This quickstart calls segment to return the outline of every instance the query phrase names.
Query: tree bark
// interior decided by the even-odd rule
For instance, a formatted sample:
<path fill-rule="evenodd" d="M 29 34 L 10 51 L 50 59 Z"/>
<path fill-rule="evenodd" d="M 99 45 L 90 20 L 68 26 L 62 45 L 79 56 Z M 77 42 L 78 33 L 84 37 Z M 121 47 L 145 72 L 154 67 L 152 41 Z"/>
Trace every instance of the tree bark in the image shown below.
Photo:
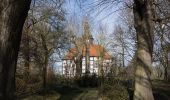
<path fill-rule="evenodd" d="M 21 38 L 23 25 L 27 16 L 28 11 L 30 6 L 31 0 L 0 0 L 0 100 L 14 100 L 15 82 L 15 73 L 17 61 L 18 54 Z"/>
<path fill-rule="evenodd" d="M 168 78 L 168 74 L 167 67 L 164 67 L 164 80 L 166 80 L 167 82 Z"/>
<path fill-rule="evenodd" d="M 24 65 L 25 69 L 24 70 L 24 74 L 26 82 L 30 81 L 29 80 L 30 72 L 30 39 L 29 32 L 29 28 L 26 28 L 24 32 L 23 30 L 24 34 L 23 32 L 23 42 L 22 40 L 24 47 L 23 47 L 24 61 Z"/>
<path fill-rule="evenodd" d="M 82 57 L 84 57 L 80 54 L 78 54 L 78 55 L 75 61 L 74 61 L 76 65 L 76 78 L 80 78 L 82 73 Z"/>
<path fill-rule="evenodd" d="M 165 75 L 164 78 L 167 82 L 168 80 L 168 65 L 169 67 L 168 62 L 169 62 L 168 59 L 168 51 L 166 49 L 165 58 L 165 63 L 164 72 L 165 70 L 164 75 Z"/>
<path fill-rule="evenodd" d="M 45 54 L 45 58 L 43 70 L 43 86 L 45 90 L 47 87 L 47 72 L 48 62 L 48 58 L 49 60 L 48 54 Z"/>
<path fill-rule="evenodd" d="M 151 1 L 153 0 L 134 0 L 134 10 L 133 8 L 134 14 L 134 22 L 137 35 L 137 63 L 135 75 L 135 87 L 134 96 L 134 100 L 154 100 L 153 94 L 152 91 L 152 86 L 150 77 L 151 75 L 152 58 L 153 46 L 153 42 L 152 44 L 153 38 L 153 25 L 151 20 L 153 16 L 152 15 L 152 8 L 151 6 L 153 2 Z"/>
<path fill-rule="evenodd" d="M 44 60 L 43 73 L 43 86 L 46 91 L 47 83 L 47 70 L 49 58 L 49 50 L 48 49 L 46 40 L 44 35 L 42 33 L 41 36 L 42 44 L 44 51 Z"/>
<path fill-rule="evenodd" d="M 85 47 L 86 52 L 85 55 L 86 65 L 85 74 L 90 74 L 90 58 L 89 54 L 90 50 L 89 52 L 90 46 L 89 45 L 91 44 L 87 43 L 86 42 Z"/>

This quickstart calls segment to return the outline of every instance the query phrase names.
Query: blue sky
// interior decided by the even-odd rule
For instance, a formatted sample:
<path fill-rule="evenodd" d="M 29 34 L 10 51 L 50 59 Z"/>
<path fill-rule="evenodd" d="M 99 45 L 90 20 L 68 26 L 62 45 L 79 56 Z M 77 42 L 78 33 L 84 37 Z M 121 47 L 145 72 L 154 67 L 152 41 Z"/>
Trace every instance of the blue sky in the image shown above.
<path fill-rule="evenodd" d="M 106 5 L 98 7 L 93 7 L 96 5 L 93 3 L 97 0 L 87 0 L 84 2 L 79 3 L 79 1 L 77 4 L 76 0 L 67 0 L 65 5 L 66 13 L 67 13 L 66 18 L 69 18 L 71 16 L 76 16 L 76 20 L 81 21 L 82 21 L 83 17 L 88 16 L 89 20 L 90 19 L 92 30 L 93 28 L 92 32 L 94 35 L 97 34 L 96 30 L 98 30 L 99 25 L 102 25 L 100 24 L 107 26 L 107 29 L 110 34 L 114 29 L 114 26 L 118 24 L 119 22 L 117 20 L 119 15 L 118 14 L 119 8 L 120 10 L 120 5 L 112 5 L 114 6 L 109 5 L 109 6 L 104 9 L 106 10 L 102 10 L 105 6 Z M 94 5 L 90 5 L 93 4 L 94 4 Z"/>
<path fill-rule="evenodd" d="M 114 32 L 114 30 L 115 26 L 120 25 L 121 25 L 122 20 L 121 22 L 120 17 L 121 16 L 123 15 L 120 15 L 121 9 L 123 9 L 123 7 L 121 3 L 117 4 L 119 3 L 113 4 L 109 4 L 97 7 L 94 6 L 96 4 L 93 2 L 99 1 L 97 0 L 85 0 L 85 2 L 84 3 L 83 0 L 66 0 L 64 7 L 66 11 L 66 20 L 70 20 L 71 17 L 73 17 L 75 21 L 76 19 L 77 24 L 81 25 L 81 23 L 84 17 L 87 16 L 88 16 L 89 21 L 90 19 L 91 30 L 94 38 L 96 39 L 96 38 L 99 34 L 98 32 L 100 24 L 106 28 L 107 32 L 108 33 L 104 34 L 108 36 L 106 38 L 110 36 L 110 34 Z M 81 3 L 78 2 L 78 4 L 76 1 L 82 1 Z M 125 63 L 127 64 L 128 62 L 126 61 Z M 90 5 L 93 4 L 94 4 L 94 5 Z M 116 50 L 119 51 L 121 50 Z"/>
<path fill-rule="evenodd" d="M 74 16 L 77 22 L 80 23 L 81 23 L 84 17 L 87 16 L 90 21 L 91 29 L 94 39 L 97 40 L 99 33 L 99 26 L 102 26 L 107 29 L 106 30 L 105 36 L 109 38 L 110 36 L 114 31 L 115 26 L 120 25 L 122 25 L 122 21 L 120 17 L 121 15 L 122 10 L 124 7 L 122 3 L 119 3 L 115 2 L 115 4 L 110 4 L 110 1 L 108 4 L 100 6 L 96 6 L 99 1 L 102 1 L 100 0 L 85 0 L 85 2 L 82 2 L 80 3 L 75 0 L 67 0 L 65 7 L 67 15 L 66 16 L 67 20 L 69 20 L 69 18 Z M 77 0 L 78 1 L 84 1 L 82 0 Z"/>

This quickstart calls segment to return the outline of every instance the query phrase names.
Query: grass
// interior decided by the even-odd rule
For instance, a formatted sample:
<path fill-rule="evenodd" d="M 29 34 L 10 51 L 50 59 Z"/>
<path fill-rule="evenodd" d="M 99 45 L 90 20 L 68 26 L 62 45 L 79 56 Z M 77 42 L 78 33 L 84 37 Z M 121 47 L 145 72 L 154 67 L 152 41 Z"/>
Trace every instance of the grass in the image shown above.
<path fill-rule="evenodd" d="M 98 100 L 98 94 L 99 96 L 98 89 L 96 88 L 79 88 L 64 86 L 58 86 L 54 87 L 44 96 L 41 93 L 29 96 L 23 99 L 20 100 L 45 100 L 44 98 L 45 96 L 46 98 L 46 100 L 94 100 Z M 163 81 L 159 80 L 155 80 L 151 83 L 153 83 L 153 91 L 155 100 L 170 100 L 170 82 Z M 130 99 L 131 100 L 133 99 L 133 89 L 131 88 L 129 88 L 128 91 Z"/>
<path fill-rule="evenodd" d="M 37 95 L 39 94 L 29 96 L 23 99 L 20 100 L 58 100 L 60 98 L 60 94 L 56 93 L 54 94 L 48 94 L 43 96 L 41 95 Z"/>
<path fill-rule="evenodd" d="M 41 91 L 35 94 L 30 95 L 22 98 L 18 100 L 58 100 L 59 99 L 61 95 L 57 92 L 53 90 L 49 90 L 49 89 L 45 91 Z"/>
<path fill-rule="evenodd" d="M 61 96 L 58 100 L 72 100 L 78 95 L 84 92 L 82 91 L 84 90 L 77 88 L 73 88 L 65 86 L 63 87 L 56 87 L 55 90 L 62 95 Z"/>
<path fill-rule="evenodd" d="M 75 96 L 75 100 L 98 100 L 98 93 L 97 89 L 93 88 L 86 88 L 88 89 L 84 89 L 84 91 L 76 97 Z"/>
<path fill-rule="evenodd" d="M 93 88 L 75 88 L 64 86 L 62 87 L 55 87 L 54 91 L 52 92 L 50 93 L 52 94 L 47 94 L 44 96 L 40 93 L 26 97 L 26 98 L 20 100 L 97 100 L 98 94 L 98 93 L 97 89 Z M 45 98 L 47 99 L 44 99 Z"/>

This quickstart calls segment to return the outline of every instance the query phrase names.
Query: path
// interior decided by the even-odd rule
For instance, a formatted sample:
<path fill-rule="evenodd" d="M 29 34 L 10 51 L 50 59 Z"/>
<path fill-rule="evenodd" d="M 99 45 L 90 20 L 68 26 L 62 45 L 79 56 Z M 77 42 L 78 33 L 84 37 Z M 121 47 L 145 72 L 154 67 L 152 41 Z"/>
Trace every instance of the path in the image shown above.
<path fill-rule="evenodd" d="M 85 89 L 85 91 L 77 96 L 74 100 L 98 100 L 98 91 L 95 89 Z"/>

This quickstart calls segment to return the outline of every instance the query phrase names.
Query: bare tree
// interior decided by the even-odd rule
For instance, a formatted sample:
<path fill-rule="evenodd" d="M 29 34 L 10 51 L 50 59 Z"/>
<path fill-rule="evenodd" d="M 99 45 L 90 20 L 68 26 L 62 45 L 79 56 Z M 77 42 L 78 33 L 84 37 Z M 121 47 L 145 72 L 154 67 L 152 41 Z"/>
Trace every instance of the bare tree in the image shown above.
<path fill-rule="evenodd" d="M 153 26 L 153 19 L 155 18 L 154 14 L 153 14 L 155 10 L 153 6 L 153 0 L 133 0 L 133 7 L 134 21 L 134 25 L 136 30 L 137 38 L 137 63 L 135 77 L 135 87 L 134 96 L 134 100 L 141 100 L 139 99 L 146 100 L 152 100 L 154 99 L 152 91 L 151 78 L 150 80 L 152 62 L 153 44 L 153 37 L 154 33 Z M 118 1 L 120 0 L 99 0 L 94 3 L 98 5 L 95 7 L 99 7 L 103 5 L 107 7 L 105 8 L 108 8 L 110 3 L 113 4 L 110 6 L 113 6 L 115 4 L 122 3 Z M 126 5 L 126 2 L 122 2 L 125 3 Z"/>
<path fill-rule="evenodd" d="M 168 79 L 167 75 L 168 77 L 168 71 L 167 73 L 168 67 L 168 52 L 169 52 L 168 48 L 170 43 L 169 40 L 170 40 L 169 33 L 170 26 L 169 25 L 170 21 L 168 20 L 170 19 L 169 16 L 170 12 L 169 9 L 170 7 L 168 6 L 170 3 L 168 0 L 160 1 L 162 0 L 159 0 L 155 1 L 154 5 L 157 7 L 155 7 L 156 9 L 156 18 L 153 20 L 156 22 L 155 29 L 155 33 L 154 46 L 155 44 L 154 49 L 154 56 L 155 54 L 154 58 L 155 62 L 159 62 L 161 67 L 162 66 L 163 66 L 164 72 L 164 79 L 166 80 Z"/>
<path fill-rule="evenodd" d="M 83 40 L 82 36 L 81 38 L 82 32 L 81 30 L 80 32 L 80 30 L 82 26 L 77 23 L 79 23 L 75 18 L 77 17 L 75 16 L 69 19 L 68 20 L 66 28 L 66 31 L 70 34 L 69 39 L 71 44 L 71 48 L 72 47 L 74 48 L 69 50 L 69 51 L 72 55 L 73 62 L 75 65 L 73 67 L 75 71 L 76 78 L 80 78 L 82 74 L 82 64 L 83 52 L 82 48 L 84 47 Z M 71 74 L 74 74 L 74 70 L 73 73 Z M 68 69 L 67 67 L 66 69 Z"/>
<path fill-rule="evenodd" d="M 51 68 L 48 67 L 53 67 L 48 63 L 55 57 L 52 57 L 52 56 L 61 54 L 59 53 L 66 48 L 68 43 L 67 39 L 67 35 L 64 31 L 64 25 L 63 21 L 65 20 L 64 14 L 65 16 L 65 14 L 62 7 L 63 7 L 64 0 L 58 0 L 52 1 L 54 0 L 42 1 L 36 0 L 31 4 L 31 8 L 29 12 L 29 16 L 27 18 L 27 23 L 25 23 L 24 32 L 23 30 L 24 35 L 23 35 L 21 48 L 20 52 L 21 56 L 20 60 L 24 59 L 25 66 L 25 70 L 26 72 L 24 76 L 26 76 L 27 72 L 28 72 L 32 73 L 32 77 L 36 74 L 41 75 L 43 79 L 43 85 L 45 89 L 47 85 L 47 70 Z M 29 67 L 31 67 L 31 69 L 39 69 L 38 72 L 32 70 L 31 71 Z M 29 79 L 25 79 L 28 81 L 29 80 L 31 81 L 30 77 Z"/>

